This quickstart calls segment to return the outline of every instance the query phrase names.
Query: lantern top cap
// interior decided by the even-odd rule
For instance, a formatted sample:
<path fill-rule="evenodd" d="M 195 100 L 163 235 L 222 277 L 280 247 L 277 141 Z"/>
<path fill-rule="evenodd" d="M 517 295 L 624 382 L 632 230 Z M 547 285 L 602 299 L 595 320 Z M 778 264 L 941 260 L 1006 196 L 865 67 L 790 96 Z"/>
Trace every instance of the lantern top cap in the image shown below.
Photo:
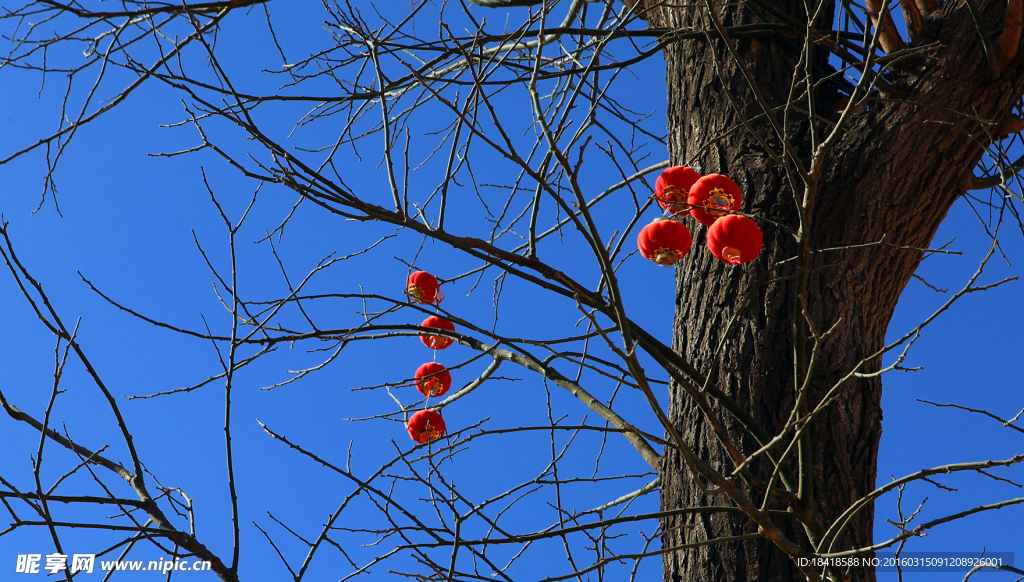
<path fill-rule="evenodd" d="M 428 316 L 420 325 L 424 327 L 430 327 L 449 330 L 450 331 L 454 331 L 454 324 L 447 319 L 437 316 Z"/>
<path fill-rule="evenodd" d="M 417 369 L 416 374 L 419 376 L 425 375 L 436 374 L 447 370 L 447 368 L 441 364 L 436 362 L 428 362 L 423 364 Z"/>

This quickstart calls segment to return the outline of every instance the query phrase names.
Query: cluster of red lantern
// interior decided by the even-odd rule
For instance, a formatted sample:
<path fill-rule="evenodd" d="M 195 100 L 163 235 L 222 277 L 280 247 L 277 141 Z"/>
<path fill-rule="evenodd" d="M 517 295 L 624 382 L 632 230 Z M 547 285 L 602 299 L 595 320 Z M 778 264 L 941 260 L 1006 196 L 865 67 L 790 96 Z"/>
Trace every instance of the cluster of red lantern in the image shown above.
<path fill-rule="evenodd" d="M 420 366 L 415 372 L 414 382 L 419 392 L 428 398 L 442 396 L 449 390 L 452 380 L 450 372 L 441 363 L 429 362 Z M 428 443 L 443 437 L 446 431 L 445 423 L 439 412 L 429 409 L 425 409 L 412 414 L 407 423 L 407 429 L 411 438 L 419 444 Z M 439 291 L 439 284 L 433 276 L 423 271 L 416 271 L 409 276 L 406 292 L 414 302 L 426 305 L 435 305 L 441 302 L 444 297 Z M 423 333 L 420 338 L 424 345 L 435 350 L 443 350 L 454 342 L 451 338 Z M 430 328 L 454 332 L 455 326 L 446 319 L 436 316 L 430 316 L 421 323 L 421 327 Z"/>
<path fill-rule="evenodd" d="M 762 233 L 754 221 L 738 214 L 742 198 L 739 186 L 727 176 L 716 174 L 702 176 L 692 168 L 678 166 L 665 169 L 655 183 L 655 197 L 659 204 L 670 216 L 657 219 L 643 228 L 638 237 L 638 249 L 644 257 L 664 266 L 671 266 L 688 253 L 692 245 L 692 237 L 689 230 L 681 221 L 680 215 L 688 213 L 700 223 L 709 227 L 707 242 L 709 249 L 715 257 L 724 262 L 737 265 L 751 261 L 761 250 L 763 242 Z"/>

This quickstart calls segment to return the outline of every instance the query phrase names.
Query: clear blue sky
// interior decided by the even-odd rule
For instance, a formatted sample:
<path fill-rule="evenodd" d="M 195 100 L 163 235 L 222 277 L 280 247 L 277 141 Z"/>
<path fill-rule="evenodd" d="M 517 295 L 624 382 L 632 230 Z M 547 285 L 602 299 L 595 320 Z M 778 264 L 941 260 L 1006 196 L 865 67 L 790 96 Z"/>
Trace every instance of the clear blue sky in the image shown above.
<path fill-rule="evenodd" d="M 211 343 L 154 327 L 118 310 L 88 289 L 79 272 L 105 293 L 141 313 L 189 329 L 227 333 L 230 323 L 195 240 L 224 274 L 230 265 L 226 231 L 202 182 L 201 167 L 229 217 L 240 217 L 257 187 L 208 151 L 170 159 L 148 155 L 196 146 L 196 132 L 192 127 L 161 128 L 184 120 L 183 95 L 152 82 L 99 121 L 84 128 L 64 153 L 57 175 L 59 215 L 52 194 L 38 211 L 45 162 L 41 150 L 0 168 L 0 207 L 21 259 L 46 290 L 67 326 L 80 320 L 78 339 L 115 396 L 148 394 L 196 384 L 220 371 Z M 266 436 L 256 419 L 342 467 L 351 442 L 351 467 L 362 478 L 411 444 L 401 424 L 390 420 L 346 421 L 396 411 L 385 390 L 353 390 L 411 377 L 418 365 L 434 357 L 414 336 L 351 344 L 335 362 L 291 385 L 261 391 L 324 359 L 332 344 L 287 345 L 237 375 L 233 403 L 233 430 L 242 534 L 242 579 L 288 575 L 252 521 L 269 531 L 294 564 L 306 553 L 266 512 L 314 538 L 321 524 L 355 486 Z M 923 370 L 886 376 L 879 484 L 920 469 L 949 463 L 1006 458 L 1022 452 L 1022 436 L 987 418 L 916 401 L 952 402 L 1010 417 L 1024 407 L 1020 340 L 1024 317 L 1020 281 L 967 296 L 924 331 L 903 365 Z M 231 557 L 230 513 L 224 477 L 223 382 L 213 382 L 191 393 L 118 402 L 146 466 L 165 486 L 182 488 L 195 502 L 198 538 L 222 558 Z M 0 386 L 11 403 L 41 419 L 53 384 L 54 339 L 39 323 L 8 273 L 0 277 Z M 511 280 L 505 281 L 496 325 L 492 300 L 493 276 L 486 276 L 471 296 L 472 278 L 445 286 L 445 309 L 508 336 L 542 339 L 570 335 L 579 316 L 572 303 Z M 890 327 L 890 339 L 903 335 L 964 285 L 988 249 L 988 213 L 960 201 L 934 240 L 964 255 L 935 255 L 923 263 L 918 275 L 950 293 L 936 293 L 917 280 L 910 282 Z M 443 469 L 471 499 L 485 499 L 543 471 L 551 455 L 547 434 L 478 438 Z M 444 411 L 451 431 L 486 420 L 488 429 L 547 424 L 549 394 L 539 379 L 505 364 L 486 386 Z M 395 229 L 345 221 L 302 204 L 276 248 L 294 285 L 324 257 L 352 255 Z M 398 298 L 422 240 L 402 232 L 370 253 L 336 264 L 311 280 L 307 293 L 373 293 Z M 52 74 L 40 98 L 38 75 L 5 68 L 0 95 L 0 158 L 37 140 L 56 125 L 64 80 Z M 268 243 L 253 244 L 285 218 L 297 199 L 284 188 L 266 186 L 237 238 L 240 291 L 254 301 L 282 296 L 288 290 Z M 107 457 L 129 463 L 108 406 L 77 363 L 70 363 L 52 415 L 54 425 L 87 447 L 109 446 Z M 907 544 L 905 551 L 1014 551 L 1024 564 L 1024 508 L 1017 506 L 940 527 Z M 217 53 L 243 91 L 270 91 L 283 80 L 256 73 L 281 65 L 259 13 L 231 15 L 218 34 Z M 908 515 L 927 497 L 916 523 L 1023 494 L 1015 485 L 974 474 L 934 478 L 956 492 L 921 483 L 907 487 L 902 504 Z M 672 333 L 673 273 L 633 256 L 620 272 L 632 317 L 668 343 Z M 285 55 L 296 60 L 329 42 L 319 4 L 271 5 Z M 30 490 L 38 433 L 5 417 L 0 420 L 0 475 Z M 664 63 L 656 57 L 636 67 L 620 87 L 635 109 L 654 113 L 645 126 L 660 133 L 664 127 Z M 347 186 L 384 206 L 391 199 L 378 156 L 380 137 L 370 137 L 359 158 L 346 153 L 343 171 Z M 992 258 L 979 285 L 1019 274 L 1024 255 L 1021 233 L 1006 225 L 1000 240 L 1003 255 Z M 650 476 L 566 489 L 567 507 L 590 508 L 640 487 Z M 0 537 L 0 572 L 13 572 L 16 554 L 53 552 L 47 532 L 39 528 Z M 358 326 L 360 302 L 329 299 L 308 304 L 309 315 L 322 329 Z M 477 265 L 439 243 L 426 242 L 415 264 L 446 279 Z M 482 206 L 469 188 L 454 193 L 450 230 L 480 233 Z M 594 284 L 594 265 L 576 260 L 572 238 L 544 245 L 545 256 L 588 284 Z M 640 475 L 646 467 L 629 446 L 609 438 L 601 470 Z M 307 107 L 279 107 L 258 112 L 267 132 L 283 140 Z M 310 580 L 336 579 L 350 570 L 342 554 L 326 547 L 314 562 Z M 298 129 L 288 144 L 306 147 L 324 146 L 337 137 L 340 121 Z M 78 530 L 62 532 L 67 553 L 96 551 L 118 536 Z M 430 118 L 413 125 L 413 158 L 426 156 L 444 123 Z M 569 414 L 562 424 L 579 424 L 587 410 L 559 389 L 549 387 L 554 418 Z M 598 440 L 571 448 L 565 468 L 582 476 L 593 472 Z M 562 552 L 560 542 L 537 547 L 516 568 L 522 580 L 547 576 L 542 551 Z M 877 541 L 895 536 L 896 496 L 889 494 L 876 505 Z M 520 533 L 552 524 L 552 512 L 511 512 L 502 523 Z M 52 443 L 47 445 L 42 482 L 52 484 L 75 460 Z M 624 392 L 616 401 L 635 423 L 660 434 L 638 396 Z M 360 565 L 380 549 L 361 547 L 375 536 L 353 533 L 337 537 Z M 362 498 L 343 514 L 344 527 L 364 527 L 379 514 Z M 84 472 L 64 482 L 56 493 L 103 495 Z M 595 194 L 616 181 L 617 173 L 596 163 L 585 187 Z M 509 184 L 510 174 L 481 160 L 475 178 L 482 184 Z M 446 366 L 461 363 L 475 354 L 457 345 L 437 355 Z M 96 97 L 107 99 L 131 77 L 116 69 Z M 236 152 L 253 147 L 224 125 L 211 124 Z M 606 399 L 614 388 L 605 378 L 584 374 L 584 385 Z M 621 213 L 613 201 L 598 217 L 609 237 Z M 457 388 L 485 369 L 481 359 L 454 374 Z M 418 323 L 424 316 L 406 309 L 385 319 L 393 323 Z M 410 191 L 424 198 L 435 184 L 414 174 Z M 905 580 L 960 580 L 963 574 L 907 574 Z M 629 511 L 656 511 L 656 495 L 635 502 Z M 1024 470 L 1015 468 L 992 473 L 1024 484 Z M 199 52 L 185 62 L 200 74 L 210 75 Z M 131 556 L 155 560 L 155 551 L 141 544 Z M 399 483 L 409 500 L 424 495 L 413 484 Z M 666 159 L 665 150 L 649 146 L 650 164 Z M 292 310 L 280 320 L 302 327 L 302 315 Z M 648 579 L 659 576 L 657 558 L 642 569 Z M 408 405 L 416 400 L 407 386 L 394 391 Z M 214 580 L 211 574 L 182 574 L 180 580 Z M 118 482 L 115 494 L 131 498 L 131 490 Z M 58 513 L 74 520 L 77 514 L 61 506 Z M 503 192 L 484 188 L 493 203 Z M 648 521 L 639 528 L 649 535 L 656 525 Z M 475 10 L 493 20 L 505 14 Z M 559 434 L 556 442 L 563 447 L 571 435 Z"/>

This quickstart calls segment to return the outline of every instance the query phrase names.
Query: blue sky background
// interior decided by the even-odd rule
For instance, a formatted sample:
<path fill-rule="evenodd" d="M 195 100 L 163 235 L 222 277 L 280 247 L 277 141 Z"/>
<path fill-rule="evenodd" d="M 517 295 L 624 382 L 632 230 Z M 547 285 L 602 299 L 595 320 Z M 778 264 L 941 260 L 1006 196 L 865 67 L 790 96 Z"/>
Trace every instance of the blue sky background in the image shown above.
<path fill-rule="evenodd" d="M 47 292 L 68 327 L 80 319 L 78 339 L 114 395 L 142 395 L 195 384 L 220 371 L 211 343 L 154 327 L 118 310 L 88 289 L 79 272 L 105 293 L 141 313 L 188 329 L 228 332 L 231 316 L 217 298 L 196 239 L 217 269 L 227 270 L 230 258 L 225 227 L 204 188 L 201 167 L 229 218 L 241 217 L 257 187 L 208 151 L 170 159 L 148 155 L 196 146 L 194 127 L 161 128 L 185 119 L 181 94 L 150 82 L 104 118 L 81 129 L 57 171 L 59 215 L 51 197 L 36 213 L 45 165 L 40 151 L 0 168 L 0 207 L 21 260 Z M 400 423 L 387 419 L 346 421 L 395 411 L 395 402 L 382 390 L 352 390 L 407 378 L 433 355 L 414 336 L 351 344 L 334 363 L 294 384 L 261 391 L 324 359 L 320 344 L 284 346 L 238 374 L 233 399 L 233 431 L 242 534 L 242 579 L 288 575 L 252 520 L 268 531 L 294 564 L 306 554 L 303 546 L 274 523 L 267 512 L 311 538 L 354 485 L 267 436 L 256 420 L 342 467 L 350 446 L 352 472 L 363 478 L 412 444 Z M 950 408 L 936 409 L 915 399 L 957 403 L 1012 418 L 1024 405 L 1019 331 L 1024 324 L 1020 281 L 966 297 L 925 330 L 904 364 L 924 370 L 886 376 L 879 483 L 934 465 L 1010 457 L 1021 452 L 1021 436 L 991 420 Z M 195 502 L 198 538 L 223 559 L 231 557 L 230 518 L 223 455 L 223 382 L 214 382 L 191 393 L 118 402 L 146 466 L 165 486 L 182 488 Z M 9 273 L 0 278 L 0 386 L 11 403 L 41 419 L 53 384 L 54 339 L 33 315 Z M 579 315 L 571 301 L 551 297 L 519 281 L 505 280 L 495 325 L 492 274 L 471 295 L 472 278 L 444 286 L 444 309 L 507 336 L 540 339 L 571 335 Z M 409 261 L 446 279 L 477 265 L 444 245 L 421 240 L 403 232 L 368 253 L 336 264 L 317 275 L 305 290 L 310 293 L 376 293 L 400 299 Z M 507 364 L 482 388 L 444 411 L 450 431 L 484 421 L 487 429 L 547 425 L 548 411 L 577 425 L 588 411 L 565 392 Z M 934 241 L 964 255 L 935 255 L 923 263 L 918 275 L 950 293 L 940 294 L 911 281 L 890 326 L 890 339 L 901 336 L 938 308 L 971 277 L 990 244 L 982 219 L 963 201 L 957 203 Z M 540 473 L 552 456 L 548 434 L 519 433 L 477 439 L 441 468 L 471 500 L 484 500 Z M 294 284 L 326 256 L 347 256 L 396 231 L 391 227 L 342 221 L 307 204 L 300 206 L 276 248 Z M 240 292 L 251 299 L 270 299 L 288 292 L 265 237 L 290 212 L 296 196 L 282 187 L 265 186 L 237 238 Z M 40 97 L 38 75 L 5 68 L 0 101 L 0 158 L 33 142 L 56 125 L 63 80 L 52 74 Z M 106 457 L 129 463 L 110 410 L 77 362 L 71 362 L 65 374 L 51 423 L 89 448 L 110 444 Z M 260 13 L 231 15 L 218 34 L 217 54 L 246 92 L 272 91 L 283 79 L 258 72 L 281 65 Z M 1024 512 L 1018 505 L 940 527 L 907 544 L 905 551 L 1012 551 L 1024 563 L 1019 528 Z M 916 523 L 1023 494 L 1014 484 L 964 474 L 934 478 L 955 493 L 922 482 L 908 486 L 902 502 L 907 514 L 928 497 Z M 633 256 L 619 272 L 631 317 L 666 342 L 670 341 L 674 287 L 673 272 Z M 319 5 L 270 6 L 287 57 L 298 59 L 330 41 Z M 664 127 L 664 62 L 655 57 L 635 67 L 617 89 L 636 110 L 654 113 L 645 126 L 660 134 Z M 5 417 L 0 422 L 0 474 L 29 490 L 38 433 Z M 379 166 L 379 137 L 373 137 L 343 168 L 345 184 L 375 203 L 390 206 L 386 176 Z M 605 503 L 650 481 L 650 475 L 603 483 L 566 486 L 563 505 L 580 510 Z M 1019 275 L 1024 253 L 1021 232 L 1004 224 L 1000 247 L 1011 265 L 994 256 L 979 281 L 980 285 Z M 542 244 L 542 257 L 592 286 L 597 268 L 577 252 L 579 239 Z M 13 572 L 16 554 L 54 551 L 46 531 L 22 530 L 0 538 L 0 571 Z M 541 492 L 501 518 L 510 531 L 525 532 L 551 525 L 550 492 Z M 304 306 L 322 329 L 359 325 L 358 301 L 327 299 Z M 513 569 L 515 579 L 536 579 L 567 571 L 561 558 L 552 572 L 546 556 L 565 553 L 558 540 L 536 545 Z M 480 233 L 482 205 L 468 187 L 453 192 L 448 229 Z M 643 475 L 647 468 L 631 448 L 612 437 L 605 446 L 600 469 L 604 474 Z M 308 107 L 274 106 L 257 111 L 264 130 L 282 141 Z M 567 454 L 563 470 L 589 477 L 602 440 L 580 437 Z M 104 531 L 61 531 L 66 553 L 97 551 L 121 538 Z M 337 579 L 351 571 L 340 552 L 324 547 L 313 564 L 308 580 Z M 661 434 L 639 395 L 622 389 L 615 402 L 629 421 Z M 339 119 L 299 129 L 288 143 L 305 147 L 327 144 L 337 136 Z M 475 171 L 479 183 L 507 184 L 515 177 L 481 148 Z M 426 156 L 444 122 L 427 114 L 413 135 L 413 156 Z M 876 539 L 895 536 L 896 497 L 890 493 L 876 505 Z M 51 483 L 76 462 L 51 442 L 45 449 L 43 483 Z M 380 523 L 376 509 L 360 497 L 338 522 L 348 528 Z M 385 547 L 359 547 L 376 539 L 371 533 L 336 537 L 360 565 Z M 586 187 L 594 195 L 619 179 L 616 171 L 594 158 Z M 64 481 L 57 494 L 103 494 L 84 472 Z M 621 229 L 622 201 L 611 200 L 596 216 L 606 233 Z M 421 485 L 400 481 L 397 491 L 421 512 L 430 511 Z M 210 124 L 234 151 L 261 152 L 224 124 Z M 615 385 L 588 372 L 581 383 L 599 397 L 609 398 Z M 425 197 L 434 186 L 430 167 L 410 181 L 413 197 Z M 480 359 L 454 373 L 456 388 L 475 378 L 488 364 Z M 476 355 L 457 345 L 437 355 L 449 368 Z M 58 507 L 55 514 L 84 521 L 113 511 Z M 105 99 L 133 76 L 115 69 L 98 95 Z M 210 75 L 202 54 L 193 50 L 185 62 L 197 75 Z M 405 308 L 386 321 L 417 324 L 426 315 Z M 960 580 L 964 574 L 905 574 L 904 580 Z M 510 112 L 529 122 L 528 103 L 509 94 Z M 656 495 L 636 500 L 628 512 L 657 511 Z M 129 557 L 155 560 L 158 553 L 141 542 Z M 656 578 L 661 567 L 655 557 L 641 566 L 642 577 Z M 992 474 L 1023 483 L 1021 468 L 992 470 Z M 658 145 L 648 147 L 648 166 L 668 156 Z M 416 401 L 412 388 L 394 390 L 407 405 Z M 501 199 L 502 190 L 482 188 L 491 203 Z M 204 581 L 213 575 L 187 573 L 175 578 Z M 133 497 L 128 486 L 116 482 L 116 495 Z M 483 534 L 481 523 L 467 523 L 465 532 Z M 294 309 L 280 319 L 301 326 Z M 555 436 L 559 449 L 572 437 L 568 432 Z M 650 536 L 657 524 L 647 521 L 638 528 Z"/>

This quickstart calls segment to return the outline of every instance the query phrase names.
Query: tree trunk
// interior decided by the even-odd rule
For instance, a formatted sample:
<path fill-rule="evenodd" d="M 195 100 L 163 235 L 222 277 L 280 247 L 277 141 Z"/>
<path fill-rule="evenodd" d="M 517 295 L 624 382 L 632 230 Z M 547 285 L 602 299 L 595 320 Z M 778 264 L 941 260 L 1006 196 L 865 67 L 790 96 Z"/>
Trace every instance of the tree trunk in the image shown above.
<path fill-rule="evenodd" d="M 914 44 L 938 43 L 928 58 L 898 62 L 886 100 L 868 101 L 869 111 L 857 115 L 825 161 L 809 224 L 812 251 L 884 242 L 903 247 L 926 248 L 951 205 L 964 192 L 985 145 L 991 143 L 994 124 L 1005 120 L 1024 89 L 1024 71 L 1019 58 L 994 81 L 987 76 L 979 33 L 963 3 L 948 3 L 924 23 L 929 37 Z M 798 252 L 794 237 L 764 221 L 765 248 L 755 261 L 741 267 L 727 266 L 703 250 L 707 229 L 689 220 L 696 248 L 679 266 L 674 348 L 705 374 L 716 365 L 715 385 L 741 405 L 773 436 L 785 423 L 794 405 L 794 328 L 797 263 L 768 270 Z M 670 155 L 673 163 L 700 166 L 702 174 L 723 173 L 737 181 L 744 194 L 742 210 L 797 229 L 799 200 L 785 173 L 741 123 L 741 115 L 749 120 L 762 113 L 742 72 L 722 41 L 683 41 L 666 48 Z M 851 370 L 878 372 L 882 359 L 870 357 L 883 346 L 886 329 L 901 292 L 921 260 L 921 251 L 877 245 L 814 254 L 807 269 L 807 313 L 815 331 L 835 330 L 822 343 L 814 369 L 809 407 Z M 875 488 L 876 463 L 881 427 L 881 380 L 875 378 L 846 381 L 837 399 L 811 423 L 813 500 L 826 528 L 849 505 Z M 673 551 L 664 556 L 665 581 L 784 581 L 804 579 L 789 557 L 767 539 Z M 736 46 L 770 106 L 781 107 L 788 99 L 803 40 L 777 39 L 735 41 Z M 670 389 L 670 417 L 693 450 L 718 470 L 728 473 L 735 467 L 697 407 L 675 384 Z M 743 514 L 690 514 L 664 520 L 664 548 L 757 531 L 757 526 Z M 726 496 L 705 497 L 695 485 L 679 455 L 666 448 L 662 478 L 662 508 L 732 504 Z M 861 511 L 832 548 L 839 551 L 872 544 L 873 507 Z M 647 17 L 652 26 L 691 27 L 705 7 L 695 8 L 654 8 Z M 811 157 L 807 116 L 789 111 L 790 142 L 805 161 Z M 748 455 L 760 446 L 727 411 L 713 407 L 730 435 Z M 772 21 L 743 4 L 730 4 L 719 13 L 725 25 Z M 791 540 L 813 551 L 797 520 L 774 520 Z M 1000 30 L 1006 3 L 988 2 L 982 8 L 991 30 Z M 819 115 L 827 116 L 839 93 L 822 87 L 815 96 Z M 751 124 L 780 156 L 782 144 L 763 119 Z M 804 22 L 803 2 L 771 3 Z M 873 569 L 852 570 L 853 582 L 874 581 Z M 752 473 L 767 482 L 772 467 L 756 462 Z M 832 13 L 823 14 L 824 30 L 831 28 Z M 749 489 L 746 493 L 759 504 L 763 494 Z M 806 98 L 794 100 L 806 112 Z M 819 135 L 831 128 L 819 122 Z M 789 455 L 795 473 L 797 453 Z M 826 69 L 825 55 L 816 59 Z"/>

